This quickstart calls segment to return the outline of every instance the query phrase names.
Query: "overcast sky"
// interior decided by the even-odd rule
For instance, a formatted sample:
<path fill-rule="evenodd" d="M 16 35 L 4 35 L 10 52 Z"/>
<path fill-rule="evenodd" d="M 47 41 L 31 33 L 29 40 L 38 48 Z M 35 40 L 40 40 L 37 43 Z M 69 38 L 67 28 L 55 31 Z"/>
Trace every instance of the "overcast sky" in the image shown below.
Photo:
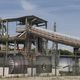
<path fill-rule="evenodd" d="M 16 17 L 28 15 L 35 15 L 47 20 L 48 22 L 48 29 L 52 29 L 52 26 L 54 22 L 55 21 L 57 25 L 57 31 L 61 33 L 65 33 L 66 34 L 80 37 L 80 0 L 0 0 L 0 17 L 5 18 L 12 17 Z M 13 26 L 12 29 L 13 27 L 13 31 L 15 30 Z"/>

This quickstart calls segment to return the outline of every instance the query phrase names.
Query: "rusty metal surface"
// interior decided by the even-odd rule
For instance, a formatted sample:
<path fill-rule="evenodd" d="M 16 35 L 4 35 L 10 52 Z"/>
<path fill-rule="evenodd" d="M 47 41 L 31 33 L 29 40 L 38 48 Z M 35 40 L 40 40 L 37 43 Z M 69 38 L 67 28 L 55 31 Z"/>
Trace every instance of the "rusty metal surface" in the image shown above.
<path fill-rule="evenodd" d="M 37 36 L 48 39 L 49 40 L 57 42 L 63 44 L 75 47 L 80 47 L 80 40 L 79 40 L 75 38 L 75 39 L 68 37 L 60 35 L 55 33 L 51 33 L 45 30 L 41 30 L 37 28 L 32 27 L 32 28 L 29 29 L 29 32 L 36 35 Z"/>

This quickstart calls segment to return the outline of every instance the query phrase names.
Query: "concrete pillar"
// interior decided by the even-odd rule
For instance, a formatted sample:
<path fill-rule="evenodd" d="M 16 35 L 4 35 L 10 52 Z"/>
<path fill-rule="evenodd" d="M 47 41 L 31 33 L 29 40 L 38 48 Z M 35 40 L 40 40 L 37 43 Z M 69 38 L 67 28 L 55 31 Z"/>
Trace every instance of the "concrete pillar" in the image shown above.
<path fill-rule="evenodd" d="M 6 77 L 9 76 L 9 67 L 5 67 L 4 70 L 4 72 L 3 71 L 3 67 L 0 67 L 0 76 L 2 76 Z M 4 73 L 4 75 L 2 74 Z"/>
<path fill-rule="evenodd" d="M 3 67 L 0 67 L 0 76 L 3 76 Z"/>
<path fill-rule="evenodd" d="M 32 72 L 31 68 L 29 68 L 28 67 L 27 72 L 30 77 L 32 75 L 31 71 Z M 37 75 L 36 74 L 36 68 L 32 68 L 33 70 L 33 76 Z"/>
<path fill-rule="evenodd" d="M 4 76 L 5 77 L 7 77 L 9 74 L 9 67 L 5 67 Z"/>

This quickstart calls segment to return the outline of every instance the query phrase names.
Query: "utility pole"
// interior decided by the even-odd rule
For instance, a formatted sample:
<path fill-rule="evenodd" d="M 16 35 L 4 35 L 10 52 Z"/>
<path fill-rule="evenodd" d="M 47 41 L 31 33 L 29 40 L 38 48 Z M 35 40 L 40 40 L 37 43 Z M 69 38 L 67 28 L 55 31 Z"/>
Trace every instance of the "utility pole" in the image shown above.
<path fill-rule="evenodd" d="M 55 65 L 55 76 L 57 76 L 57 57 L 58 47 L 58 43 L 57 42 L 53 42 L 52 47 L 52 53 L 54 53 L 54 57 L 55 61 L 54 59 L 55 63 L 54 61 Z M 54 22 L 54 27 L 53 25 L 54 28 L 54 32 L 56 32 L 56 22 Z"/>

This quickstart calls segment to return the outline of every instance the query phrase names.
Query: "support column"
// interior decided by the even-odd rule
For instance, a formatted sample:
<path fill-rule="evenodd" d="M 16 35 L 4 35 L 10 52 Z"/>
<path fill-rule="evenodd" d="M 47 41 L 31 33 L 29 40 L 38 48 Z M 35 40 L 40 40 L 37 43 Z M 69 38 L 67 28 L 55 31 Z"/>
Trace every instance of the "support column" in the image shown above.
<path fill-rule="evenodd" d="M 16 39 L 14 42 L 14 56 L 16 52 Z"/>
<path fill-rule="evenodd" d="M 1 24 L 2 32 L 2 38 L 4 35 L 4 25 L 2 20 Z"/>
<path fill-rule="evenodd" d="M 45 39 L 44 44 L 45 54 L 48 55 L 48 41 L 49 40 Z M 47 29 L 47 21 L 45 24 L 45 29 Z"/>
<path fill-rule="evenodd" d="M 38 55 L 38 38 L 35 38 L 35 54 Z"/>
<path fill-rule="evenodd" d="M 5 23 L 7 23 L 6 30 L 6 36 L 5 34 L 6 38 L 6 62 L 7 60 L 8 49 L 8 21 Z"/>
<path fill-rule="evenodd" d="M 31 54 L 31 37 L 29 31 L 28 32 L 29 29 L 32 25 L 28 23 L 27 19 L 27 17 L 25 21 L 26 25 L 26 30 L 25 39 L 26 37 L 25 44 L 25 55 L 28 56 L 31 66 L 31 76 L 33 76 L 33 55 L 32 57 L 33 54 Z M 31 55 L 31 57 L 32 55 L 31 59 L 30 58 L 29 56 Z"/>
<path fill-rule="evenodd" d="M 46 55 L 48 55 L 48 40 L 46 40 L 45 43 Z M 47 29 L 47 21 L 45 25 L 46 27 L 45 28 Z"/>
<path fill-rule="evenodd" d="M 4 56 L 4 60 L 3 71 L 3 76 L 5 76 L 5 66 L 7 66 L 7 60 L 8 48 L 8 21 L 6 21 L 6 26 L 4 26 L 3 22 L 2 25 L 2 37 L 3 35 L 5 40 L 6 44 L 5 42 L 6 46 L 6 52 Z M 7 29 L 5 31 L 5 36 L 4 33 L 4 29 L 3 28 Z"/>
<path fill-rule="evenodd" d="M 25 39 L 26 37 L 25 44 L 25 55 L 26 55 L 30 53 L 31 43 L 30 39 L 30 35 L 28 31 L 29 27 L 30 27 L 28 23 L 27 19 L 27 17 L 25 22 L 26 24 L 26 28 Z"/>
<path fill-rule="evenodd" d="M 79 71 L 79 70 L 78 57 L 77 56 L 79 48 L 74 48 L 75 61 L 75 63 L 73 67 L 74 69 L 73 68 L 73 73 L 74 75 L 78 75 Z"/>
<path fill-rule="evenodd" d="M 54 61 L 55 61 L 54 63 L 54 67 L 53 67 L 55 70 L 55 76 L 57 76 L 57 70 L 58 58 L 58 43 L 57 42 L 53 42 L 52 49 L 52 54 L 54 57 Z M 56 32 L 56 22 L 54 22 L 54 32 Z"/>

